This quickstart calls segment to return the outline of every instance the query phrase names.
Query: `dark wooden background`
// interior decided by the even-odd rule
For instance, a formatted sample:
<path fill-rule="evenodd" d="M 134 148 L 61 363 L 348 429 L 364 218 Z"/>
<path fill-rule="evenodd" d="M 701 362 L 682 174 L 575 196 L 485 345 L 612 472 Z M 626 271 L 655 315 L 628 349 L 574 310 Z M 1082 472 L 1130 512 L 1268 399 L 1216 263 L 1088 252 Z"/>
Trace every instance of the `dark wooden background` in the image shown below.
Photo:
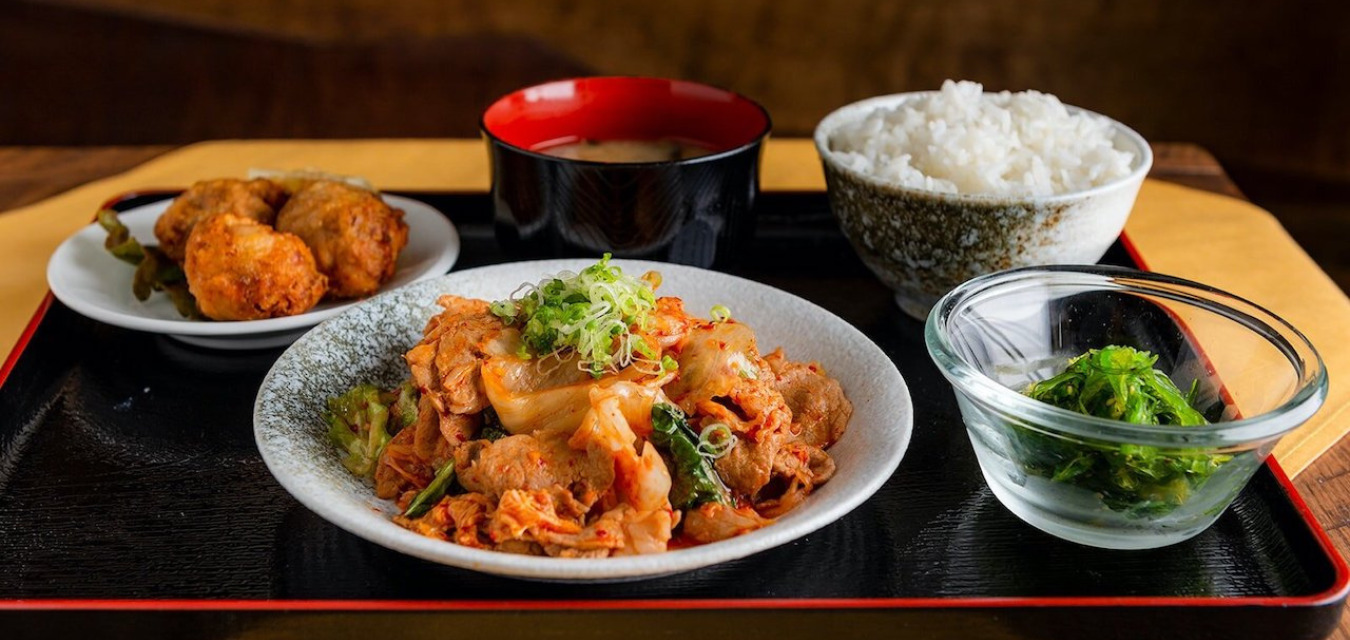
<path fill-rule="evenodd" d="M 870 95 L 937 87 L 947 77 L 980 80 L 992 89 L 1039 89 L 1128 123 L 1152 140 L 1191 141 L 1212 150 L 1248 196 L 1274 212 L 1344 288 L 1350 286 L 1350 117 L 1350 4 L 1253 0 L 1238 3 L 1186 0 L 907 0 L 761 0 L 664 2 L 403 0 L 5 0 L 0 6 L 0 145 L 113 145 L 178 144 L 212 138 L 475 136 L 478 112 L 493 98 L 528 83 L 581 74 L 644 74 L 689 78 L 726 86 L 761 100 L 774 116 L 777 135 L 806 136 L 825 112 Z"/>

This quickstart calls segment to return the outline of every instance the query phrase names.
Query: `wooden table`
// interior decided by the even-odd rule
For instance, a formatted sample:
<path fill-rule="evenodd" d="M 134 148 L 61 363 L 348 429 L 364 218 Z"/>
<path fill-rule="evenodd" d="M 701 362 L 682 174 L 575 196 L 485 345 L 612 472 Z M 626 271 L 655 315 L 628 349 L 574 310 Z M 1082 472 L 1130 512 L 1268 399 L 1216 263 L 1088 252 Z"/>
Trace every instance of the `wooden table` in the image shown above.
<path fill-rule="evenodd" d="M 173 149 L 169 146 L 132 146 L 127 147 L 54 148 L 50 147 L 0 147 L 0 212 L 36 201 L 82 183 L 123 171 Z M 1350 438 L 1328 451 L 1297 478 L 1294 482 L 1342 555 L 1350 555 Z M 1192 144 L 1160 143 L 1154 145 L 1156 160 L 1150 177 L 1242 198 L 1242 193 L 1229 178 L 1213 156 L 1203 149 Z M 1350 616 L 1344 617 L 1333 639 L 1350 640 Z"/>

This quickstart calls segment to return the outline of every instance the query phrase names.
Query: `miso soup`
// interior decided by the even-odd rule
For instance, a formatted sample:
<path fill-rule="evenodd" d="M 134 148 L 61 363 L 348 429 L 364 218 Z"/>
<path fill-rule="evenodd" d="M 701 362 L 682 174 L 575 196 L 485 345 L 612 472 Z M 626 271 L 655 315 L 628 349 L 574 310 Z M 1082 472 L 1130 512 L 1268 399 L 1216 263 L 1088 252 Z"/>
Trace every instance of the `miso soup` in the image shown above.
<path fill-rule="evenodd" d="M 667 139 L 657 140 L 584 140 L 535 149 L 537 152 L 557 157 L 577 160 L 613 163 L 642 163 L 663 162 L 695 158 L 715 153 L 715 149 L 683 140 Z"/>

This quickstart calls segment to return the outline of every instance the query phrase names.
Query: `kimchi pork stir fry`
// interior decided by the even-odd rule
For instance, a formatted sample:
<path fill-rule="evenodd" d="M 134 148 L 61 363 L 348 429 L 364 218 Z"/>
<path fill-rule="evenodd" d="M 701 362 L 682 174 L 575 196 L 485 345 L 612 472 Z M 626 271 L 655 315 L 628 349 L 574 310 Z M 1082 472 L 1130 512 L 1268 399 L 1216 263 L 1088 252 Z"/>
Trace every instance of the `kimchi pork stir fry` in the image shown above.
<path fill-rule="evenodd" d="M 788 360 L 780 349 L 762 355 L 752 330 L 719 305 L 707 320 L 687 313 L 680 298 L 654 296 L 660 275 L 626 276 L 606 258 L 577 274 L 564 273 L 521 288 L 511 298 L 491 303 L 448 295 L 438 301 L 443 310 L 427 322 L 421 342 L 405 353 L 410 379 L 392 391 L 363 385 L 329 401 L 330 436 L 343 452 L 346 468 L 373 481 L 378 496 L 398 503 L 397 523 L 420 534 L 471 547 L 557 557 L 600 557 L 661 552 L 674 547 L 715 542 L 764 527 L 795 507 L 836 472 L 827 449 L 844 434 L 853 408 L 840 387 L 819 365 Z"/>

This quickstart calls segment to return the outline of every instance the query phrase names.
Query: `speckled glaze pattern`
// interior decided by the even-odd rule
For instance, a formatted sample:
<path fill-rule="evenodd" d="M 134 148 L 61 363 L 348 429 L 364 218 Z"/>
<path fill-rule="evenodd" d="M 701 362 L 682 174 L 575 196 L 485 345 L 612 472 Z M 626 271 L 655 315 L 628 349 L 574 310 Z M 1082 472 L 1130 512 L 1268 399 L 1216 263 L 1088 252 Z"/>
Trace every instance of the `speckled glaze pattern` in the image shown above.
<path fill-rule="evenodd" d="M 662 294 L 682 297 L 689 312 L 704 315 L 715 304 L 726 304 L 737 319 L 753 327 L 764 352 L 781 345 L 792 360 L 815 360 L 839 380 L 856 408 L 845 437 L 831 449 L 839 472 L 801 506 L 767 528 L 723 542 L 647 556 L 598 559 L 539 558 L 474 549 L 420 536 L 391 523 L 393 503 L 376 498 L 372 487 L 347 472 L 326 437 L 321 415 L 327 398 L 361 382 L 395 383 L 408 375 L 401 355 L 419 340 L 425 321 L 440 309 L 434 301 L 444 293 L 495 300 L 510 294 L 519 284 L 565 270 L 577 271 L 593 262 L 588 260 L 554 260 L 505 264 L 458 272 L 378 296 L 310 331 L 282 355 L 262 383 L 254 409 L 255 440 L 265 462 L 280 484 L 304 505 L 336 525 L 370 541 L 433 562 L 513 577 L 567 581 L 617 581 L 671 574 L 742 557 L 797 539 L 843 516 L 872 495 L 894 472 L 909 442 L 913 422 L 911 401 L 904 380 L 885 353 L 851 325 L 816 305 L 766 285 L 697 268 L 650 262 L 616 261 L 628 274 L 657 269 L 663 276 Z"/>
<path fill-rule="evenodd" d="M 1117 146 L 1136 153 L 1132 172 L 1121 180 L 1086 191 L 1047 197 L 998 197 L 945 194 L 895 185 L 844 166 L 829 148 L 829 137 L 841 124 L 862 118 L 875 109 L 888 108 L 925 94 L 911 93 L 870 99 L 841 108 L 823 119 L 815 133 L 815 143 L 822 160 L 831 209 L 862 261 L 895 292 L 897 304 L 908 314 L 921 320 L 941 296 L 963 282 L 977 276 L 1016 267 L 1061 264 L 1091 264 L 1099 260 L 1123 228 L 1153 158 L 1146 142 L 1134 132 L 1115 122 Z"/>

